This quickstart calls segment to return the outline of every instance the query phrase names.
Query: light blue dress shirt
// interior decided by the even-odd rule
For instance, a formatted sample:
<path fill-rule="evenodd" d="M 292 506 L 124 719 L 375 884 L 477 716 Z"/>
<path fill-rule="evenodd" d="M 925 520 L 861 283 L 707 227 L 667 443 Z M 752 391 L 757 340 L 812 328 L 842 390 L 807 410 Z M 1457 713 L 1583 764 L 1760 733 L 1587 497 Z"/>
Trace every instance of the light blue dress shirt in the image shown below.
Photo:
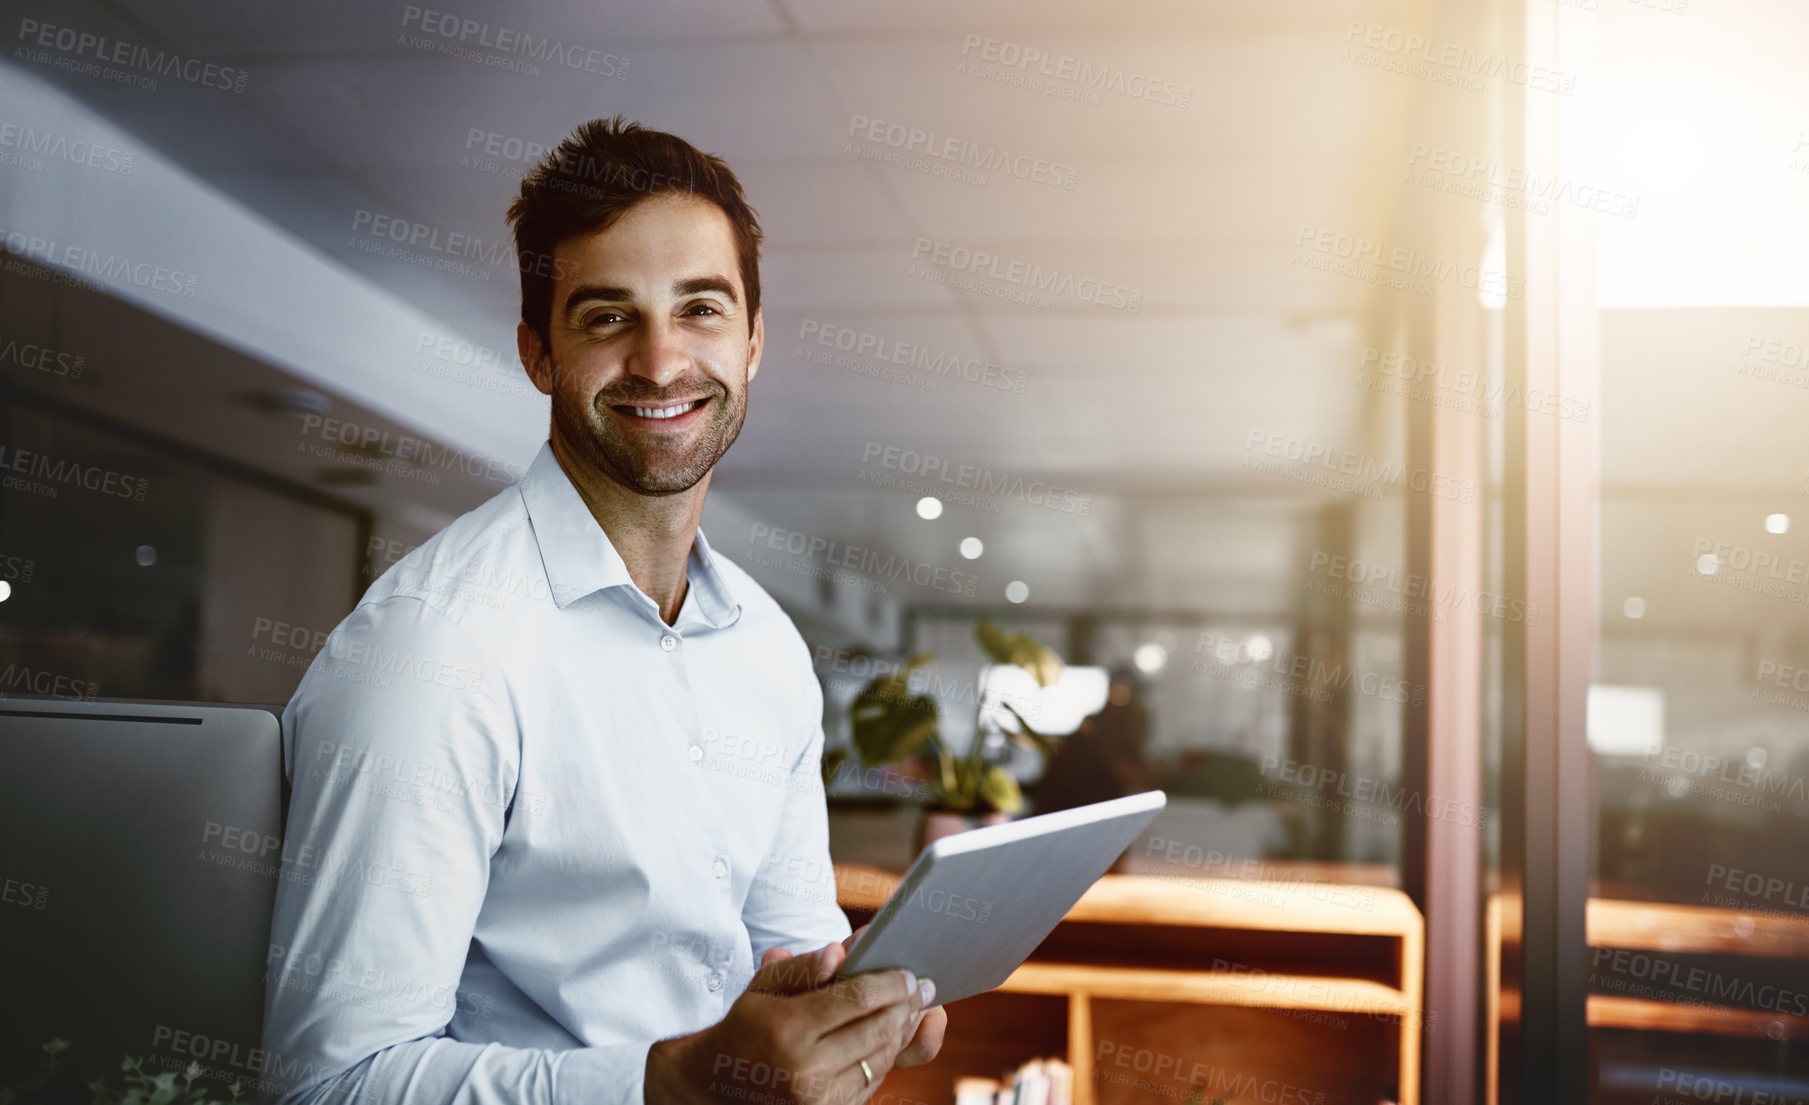
<path fill-rule="evenodd" d="M 546 445 L 523 480 L 446 528 L 379 578 L 319 652 L 283 715 L 285 769 L 293 784 L 266 978 L 265 1077 L 285 1087 L 284 1105 L 337 1101 L 535 1105 L 641 1105 L 648 1045 L 720 1021 L 770 947 L 804 953 L 849 934 L 836 900 L 820 774 L 822 696 L 805 644 L 777 603 L 698 534 L 687 562 L 689 588 L 675 626 L 665 626 Z"/>

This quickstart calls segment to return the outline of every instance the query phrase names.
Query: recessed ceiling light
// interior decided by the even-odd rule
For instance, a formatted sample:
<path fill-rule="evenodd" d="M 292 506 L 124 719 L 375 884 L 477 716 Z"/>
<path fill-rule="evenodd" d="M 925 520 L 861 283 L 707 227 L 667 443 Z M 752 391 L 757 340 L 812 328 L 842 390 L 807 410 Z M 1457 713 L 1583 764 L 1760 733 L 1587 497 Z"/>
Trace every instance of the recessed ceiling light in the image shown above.
<path fill-rule="evenodd" d="M 938 499 L 932 496 L 926 496 L 917 500 L 916 511 L 919 517 L 926 520 L 933 520 L 939 517 L 943 511 L 943 503 Z"/>
<path fill-rule="evenodd" d="M 1626 617 L 1636 620 L 1643 618 L 1646 611 L 1646 602 L 1641 596 L 1630 596 L 1623 601 L 1623 611 Z"/>
<path fill-rule="evenodd" d="M 1022 581 L 1015 580 L 1008 583 L 1005 589 L 1005 595 L 1007 600 L 1015 604 L 1024 602 L 1028 599 L 1029 589 L 1027 584 Z"/>
<path fill-rule="evenodd" d="M 970 560 L 979 558 L 983 554 L 984 548 L 983 542 L 979 538 L 970 536 L 962 539 L 959 545 L 960 554 L 965 558 Z"/>
<path fill-rule="evenodd" d="M 1138 646 L 1133 653 L 1133 662 L 1139 671 L 1151 675 L 1158 673 L 1164 668 L 1168 659 L 1168 652 L 1159 644 L 1149 642 Z"/>
<path fill-rule="evenodd" d="M 1765 524 L 1766 531 L 1772 534 L 1783 534 L 1788 531 L 1790 522 L 1789 515 L 1781 513 L 1774 513 L 1767 516 Z"/>

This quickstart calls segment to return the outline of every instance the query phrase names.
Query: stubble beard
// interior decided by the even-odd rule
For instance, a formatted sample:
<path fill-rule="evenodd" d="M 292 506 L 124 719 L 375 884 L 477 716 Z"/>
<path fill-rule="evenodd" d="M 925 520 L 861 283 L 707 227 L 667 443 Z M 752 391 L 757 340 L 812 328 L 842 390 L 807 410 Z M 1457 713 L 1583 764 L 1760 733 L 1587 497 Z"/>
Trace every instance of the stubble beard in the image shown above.
<path fill-rule="evenodd" d="M 622 429 L 609 407 L 627 402 L 657 405 L 659 396 L 606 392 L 588 398 L 573 392 L 555 391 L 551 405 L 554 425 L 566 444 L 587 464 L 624 487 L 647 496 L 665 496 L 686 492 L 704 478 L 738 437 L 746 412 L 745 389 L 739 396 L 712 379 L 704 382 L 712 397 L 704 410 L 705 422 L 693 431 L 689 443 L 679 448 L 658 448 L 634 442 Z M 671 385 L 672 391 L 694 394 L 699 390 L 695 385 Z"/>

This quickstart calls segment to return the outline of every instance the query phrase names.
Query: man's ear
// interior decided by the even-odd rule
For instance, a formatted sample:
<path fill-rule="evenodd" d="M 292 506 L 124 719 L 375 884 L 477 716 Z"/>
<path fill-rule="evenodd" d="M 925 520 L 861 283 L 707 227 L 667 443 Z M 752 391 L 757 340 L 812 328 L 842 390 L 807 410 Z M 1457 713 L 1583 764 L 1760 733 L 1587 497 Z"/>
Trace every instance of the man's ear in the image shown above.
<path fill-rule="evenodd" d="M 757 373 L 764 348 L 764 334 L 763 309 L 756 309 L 751 320 L 750 333 L 750 349 L 746 377 L 750 382 Z"/>
<path fill-rule="evenodd" d="M 551 396 L 553 389 L 553 370 L 547 352 L 539 334 L 524 321 L 517 324 L 517 342 L 519 358 L 530 379 L 540 393 Z"/>

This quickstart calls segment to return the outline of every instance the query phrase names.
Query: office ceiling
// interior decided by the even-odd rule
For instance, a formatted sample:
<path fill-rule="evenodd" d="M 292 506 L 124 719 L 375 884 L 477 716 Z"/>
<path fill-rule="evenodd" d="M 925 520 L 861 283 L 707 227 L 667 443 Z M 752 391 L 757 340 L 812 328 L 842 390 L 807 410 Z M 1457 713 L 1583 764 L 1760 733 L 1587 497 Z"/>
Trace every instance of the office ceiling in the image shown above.
<path fill-rule="evenodd" d="M 516 142 L 552 145 L 580 120 L 620 112 L 725 156 L 742 178 L 768 233 L 763 272 L 770 349 L 744 435 L 720 468 L 717 489 L 759 522 L 980 572 L 986 602 L 998 603 L 1006 580 L 1026 580 L 1033 604 L 1138 603 L 1284 613 L 1291 605 L 1290 564 L 1318 489 L 1240 469 L 1253 430 L 1355 446 L 1365 393 L 1351 384 L 1372 286 L 1292 265 L 1299 225 L 1374 234 L 1397 205 L 1414 81 L 1339 60 L 1353 20 L 1411 31 L 1427 20 L 1427 2 L 1282 2 L 891 4 L 829 0 L 606 2 L 407 4 L 344 2 L 284 5 L 83 1 L 9 4 L 20 16 L 171 50 L 247 72 L 243 94 L 167 81 L 153 92 L 15 59 L 327 259 L 396 294 L 484 346 L 511 348 L 517 286 L 506 262 L 462 277 L 368 252 L 373 214 L 502 243 Z M 1092 503 L 1084 518 L 1007 495 L 976 508 L 955 503 L 934 523 L 916 517 L 912 494 L 874 484 L 873 443 L 1075 490 Z M 1055 295 L 1044 308 L 1003 301 L 913 275 L 914 247 L 927 239 L 1140 292 L 1137 312 Z M 982 187 L 860 157 L 857 117 L 897 123 L 1073 168 L 1072 190 L 993 172 Z M 1027 382 L 1021 394 L 944 377 L 932 391 L 808 361 L 800 335 L 829 326 L 1013 368 Z M 1028 48 L 1188 89 L 1187 109 L 1105 90 L 1096 104 L 998 82 L 962 69 Z M 620 78 L 542 64 L 534 74 L 503 70 L 492 48 L 462 59 L 417 49 L 436 19 L 526 33 L 593 56 Z M 540 425 L 545 408 L 473 387 L 462 401 L 477 415 Z M 356 490 L 402 529 L 409 480 Z M 987 542 L 986 556 L 966 566 L 953 545 L 969 534 Z M 375 377 L 349 402 L 375 402 L 389 383 Z"/>

